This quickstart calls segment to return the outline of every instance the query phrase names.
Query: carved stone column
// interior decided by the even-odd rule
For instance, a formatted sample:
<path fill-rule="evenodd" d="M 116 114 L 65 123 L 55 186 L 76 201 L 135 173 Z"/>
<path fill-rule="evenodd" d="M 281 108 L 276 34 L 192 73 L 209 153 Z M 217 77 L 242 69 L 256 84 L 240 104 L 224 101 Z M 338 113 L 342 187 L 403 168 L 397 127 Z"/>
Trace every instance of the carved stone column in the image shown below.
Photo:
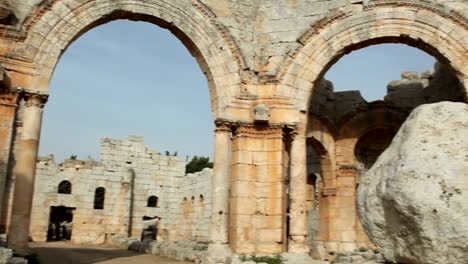
<path fill-rule="evenodd" d="M 231 123 L 223 120 L 217 120 L 215 123 L 216 127 L 215 132 L 214 166 L 212 184 L 212 210 L 210 232 L 211 243 L 208 248 L 208 253 L 204 258 L 203 263 L 211 264 L 226 263 L 227 259 L 231 256 L 231 251 L 229 245 L 229 218 L 230 214 L 229 205 L 230 181 L 232 161 L 231 160 Z"/>
<path fill-rule="evenodd" d="M 231 127 L 229 123 L 220 121 L 216 121 L 215 137 L 214 166 L 212 186 L 212 212 L 210 233 L 212 243 L 224 244 L 228 244 L 229 220 L 229 200 L 230 178 L 230 169 L 232 165 L 231 156 Z"/>
<path fill-rule="evenodd" d="M 7 181 L 8 173 L 8 165 L 10 158 L 12 150 L 12 141 L 14 130 L 14 126 L 19 97 L 21 92 L 19 89 L 11 89 L 5 88 L 0 90 L 0 212 L 3 212 L 2 207 L 4 202 L 5 196 L 5 186 Z M 4 228 L 4 224 L 3 222 L 1 227 L 0 225 L 0 232 L 5 232 Z M 3 219 L 3 216 L 0 218 Z"/>
<path fill-rule="evenodd" d="M 306 141 L 305 134 L 302 127 L 298 127 L 291 135 L 290 171 L 290 220 L 289 231 L 288 252 L 299 253 L 308 252 L 309 250 L 307 242 L 307 194 L 307 164 Z"/>
<path fill-rule="evenodd" d="M 25 106 L 23 114 L 23 131 L 19 140 L 18 157 L 14 172 L 16 177 L 10 229 L 8 235 L 8 247 L 19 250 L 28 248 L 28 240 L 30 221 L 30 217 L 34 188 L 34 182 L 39 143 L 40 134 L 42 119 L 43 108 L 47 100 L 47 95 L 30 93 L 25 93 L 24 98 Z"/>

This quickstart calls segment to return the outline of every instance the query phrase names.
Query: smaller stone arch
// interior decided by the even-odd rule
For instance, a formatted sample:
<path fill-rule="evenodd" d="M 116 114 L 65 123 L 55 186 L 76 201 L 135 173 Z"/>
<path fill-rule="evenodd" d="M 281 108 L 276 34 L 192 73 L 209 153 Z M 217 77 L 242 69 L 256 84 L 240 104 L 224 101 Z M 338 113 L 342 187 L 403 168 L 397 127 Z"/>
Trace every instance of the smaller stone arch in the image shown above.
<path fill-rule="evenodd" d="M 156 196 L 153 195 L 149 197 L 147 201 L 147 207 L 156 208 L 159 206 L 159 198 Z"/>
<path fill-rule="evenodd" d="M 64 180 L 60 182 L 58 186 L 58 191 L 56 191 L 60 194 L 71 194 L 72 192 L 72 185 L 68 180 Z"/>
<path fill-rule="evenodd" d="M 374 164 L 377 159 L 390 144 L 397 131 L 397 129 L 393 127 L 383 127 L 381 128 L 371 129 L 359 138 L 354 148 L 354 154 L 356 158 L 356 163 L 357 169 L 363 171 L 367 171 Z"/>
<path fill-rule="evenodd" d="M 105 198 L 105 193 L 106 191 L 104 187 L 99 187 L 95 189 L 94 202 L 94 209 L 101 210 L 105 209 L 104 208 Z"/>
<path fill-rule="evenodd" d="M 356 168 L 356 159 L 355 152 L 356 146 L 359 140 L 368 133 L 385 131 L 385 135 L 395 134 L 410 112 L 394 107 L 390 104 L 379 102 L 369 104 L 366 108 L 361 108 L 344 115 L 338 123 L 340 128 L 336 138 L 336 153 L 339 153 L 339 158 L 337 158 L 337 167 Z"/>

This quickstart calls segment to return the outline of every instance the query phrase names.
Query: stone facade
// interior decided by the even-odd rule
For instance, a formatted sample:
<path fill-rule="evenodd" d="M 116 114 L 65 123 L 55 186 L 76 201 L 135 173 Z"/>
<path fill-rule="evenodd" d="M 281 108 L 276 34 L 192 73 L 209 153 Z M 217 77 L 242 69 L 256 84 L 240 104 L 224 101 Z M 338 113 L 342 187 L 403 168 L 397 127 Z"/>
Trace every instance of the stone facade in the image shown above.
<path fill-rule="evenodd" d="M 211 211 L 211 169 L 206 169 L 201 172 L 185 175 L 185 158 L 163 155 L 145 146 L 142 137 L 130 137 L 126 140 L 116 140 L 107 138 L 101 139 L 102 160 L 96 161 L 65 160 L 61 165 L 56 164 L 52 156 L 42 158 L 38 161 L 31 221 L 30 233 L 34 241 L 46 241 L 51 206 L 60 206 L 73 208 L 73 228 L 71 240 L 74 243 L 95 244 L 106 243 L 115 235 L 125 235 L 139 238 L 142 230 L 144 216 L 160 216 L 162 219 L 160 223 L 159 238 L 168 241 L 209 241 L 209 219 Z M 94 209 L 95 190 L 99 187 L 105 187 L 104 209 Z M 71 194 L 58 193 L 58 185 L 65 180 L 71 183 Z M 156 207 L 148 207 L 148 198 L 155 195 L 158 199 Z"/>
<path fill-rule="evenodd" d="M 119 19 L 146 21 L 168 29 L 182 41 L 199 63 L 208 80 L 212 108 L 216 124 L 210 234 L 209 263 L 224 263 L 231 252 L 242 254 L 302 253 L 312 251 L 314 255 L 325 257 L 330 249 L 351 250 L 362 243 L 369 244 L 356 215 L 354 199 L 359 173 L 388 142 L 380 141 L 377 149 L 369 148 L 369 142 L 391 137 L 415 104 L 445 100 L 466 101 L 468 77 L 468 3 L 464 0 L 267 0 L 160 0 L 14 0 L 0 6 L 0 62 L 3 67 L 0 112 L 5 114 L 0 121 L 0 162 L 7 163 L 0 167 L 0 182 L 15 183 L 10 193 L 12 206 L 11 214 L 2 214 L 3 224 L 7 218 L 13 223 L 8 230 L 16 236 L 9 241 L 10 247 L 19 248 L 27 247 L 37 156 L 43 110 L 49 90 L 50 79 L 60 56 L 73 41 L 88 30 L 108 21 Z M 347 52 L 380 43 L 404 43 L 426 51 L 445 64 L 453 73 L 461 89 L 456 91 L 457 97 L 445 97 L 445 86 L 435 86 L 417 100 L 412 95 L 401 101 L 405 105 L 398 105 L 398 90 L 391 87 L 387 99 L 381 102 L 365 103 L 353 100 L 351 108 L 340 104 L 343 93 L 326 98 L 324 112 L 331 118 L 324 118 L 314 112 L 321 102 L 318 85 L 327 70 Z M 312 146 L 320 159 L 320 181 L 315 180 L 316 188 L 308 186 L 307 145 Z M 417 94 L 421 88 L 409 73 L 402 82 Z M 309 219 L 320 223 L 313 233 L 308 229 Z M 20 104 L 25 104 L 21 123 L 16 122 Z M 319 203 L 311 203 L 310 192 L 318 194 Z M 356 145 L 360 146 L 358 152 L 361 158 L 357 164 L 354 153 Z M 317 204 L 319 213 L 309 211 L 310 206 Z M 307 244 L 312 239 L 315 244 Z"/>

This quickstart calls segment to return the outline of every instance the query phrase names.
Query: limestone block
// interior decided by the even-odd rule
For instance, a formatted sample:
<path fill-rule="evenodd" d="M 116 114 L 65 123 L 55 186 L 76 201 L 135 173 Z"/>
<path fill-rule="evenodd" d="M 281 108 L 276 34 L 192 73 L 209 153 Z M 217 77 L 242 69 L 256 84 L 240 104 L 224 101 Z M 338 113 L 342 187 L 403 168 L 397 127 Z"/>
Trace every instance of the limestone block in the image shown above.
<path fill-rule="evenodd" d="M 468 166 L 468 105 L 461 103 L 442 102 L 435 104 L 423 105 L 414 110 L 400 129 L 389 148 L 383 153 L 365 176 L 359 186 L 358 195 L 359 214 L 366 231 L 373 242 L 380 247 L 385 258 L 390 261 L 404 263 L 468 263 L 468 202 L 468 182 L 467 178 Z"/>
<path fill-rule="evenodd" d="M 5 263 L 10 264 L 28 264 L 28 260 L 24 258 L 18 257 L 14 257 L 12 258 L 7 262 Z"/>
<path fill-rule="evenodd" d="M 13 256 L 13 251 L 10 249 L 5 248 L 1 247 L 0 248 L 0 263 L 7 263 L 9 259 Z"/>

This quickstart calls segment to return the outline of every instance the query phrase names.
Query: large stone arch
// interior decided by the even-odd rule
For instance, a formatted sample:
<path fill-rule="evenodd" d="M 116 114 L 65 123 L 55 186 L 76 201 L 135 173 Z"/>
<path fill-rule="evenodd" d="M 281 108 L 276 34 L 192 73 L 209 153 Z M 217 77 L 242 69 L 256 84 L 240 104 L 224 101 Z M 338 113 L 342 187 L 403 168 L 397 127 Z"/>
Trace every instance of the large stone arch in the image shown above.
<path fill-rule="evenodd" d="M 468 44 L 468 22 L 466 18 L 445 6 L 426 0 L 421 1 L 377 0 L 366 4 L 363 11 L 351 12 L 337 11 L 311 25 L 311 27 L 298 41 L 303 44 L 289 60 L 283 65 L 279 75 L 280 84 L 276 95 L 289 97 L 300 111 L 307 111 L 315 84 L 337 60 L 345 54 L 357 49 L 376 44 L 387 43 L 402 43 L 418 48 L 432 55 L 453 68 L 462 84 L 468 89 Z"/>
<path fill-rule="evenodd" d="M 240 93 L 240 82 L 239 70 L 242 66 L 243 59 L 239 49 L 224 27 L 216 22 L 214 13 L 199 1 L 174 1 L 166 0 L 156 1 L 122 0 L 107 0 L 99 1 L 95 0 L 79 1 L 57 0 L 49 0 L 43 2 L 41 6 L 26 20 L 23 26 L 28 32 L 25 42 L 28 52 L 39 72 L 39 76 L 33 80 L 31 89 L 47 93 L 49 83 L 55 67 L 60 57 L 72 42 L 87 31 L 104 23 L 119 19 L 126 19 L 138 21 L 146 21 L 168 29 L 181 40 L 195 58 L 206 75 L 209 83 L 212 106 L 215 118 L 224 117 L 224 108 L 229 102 L 230 98 Z"/>

